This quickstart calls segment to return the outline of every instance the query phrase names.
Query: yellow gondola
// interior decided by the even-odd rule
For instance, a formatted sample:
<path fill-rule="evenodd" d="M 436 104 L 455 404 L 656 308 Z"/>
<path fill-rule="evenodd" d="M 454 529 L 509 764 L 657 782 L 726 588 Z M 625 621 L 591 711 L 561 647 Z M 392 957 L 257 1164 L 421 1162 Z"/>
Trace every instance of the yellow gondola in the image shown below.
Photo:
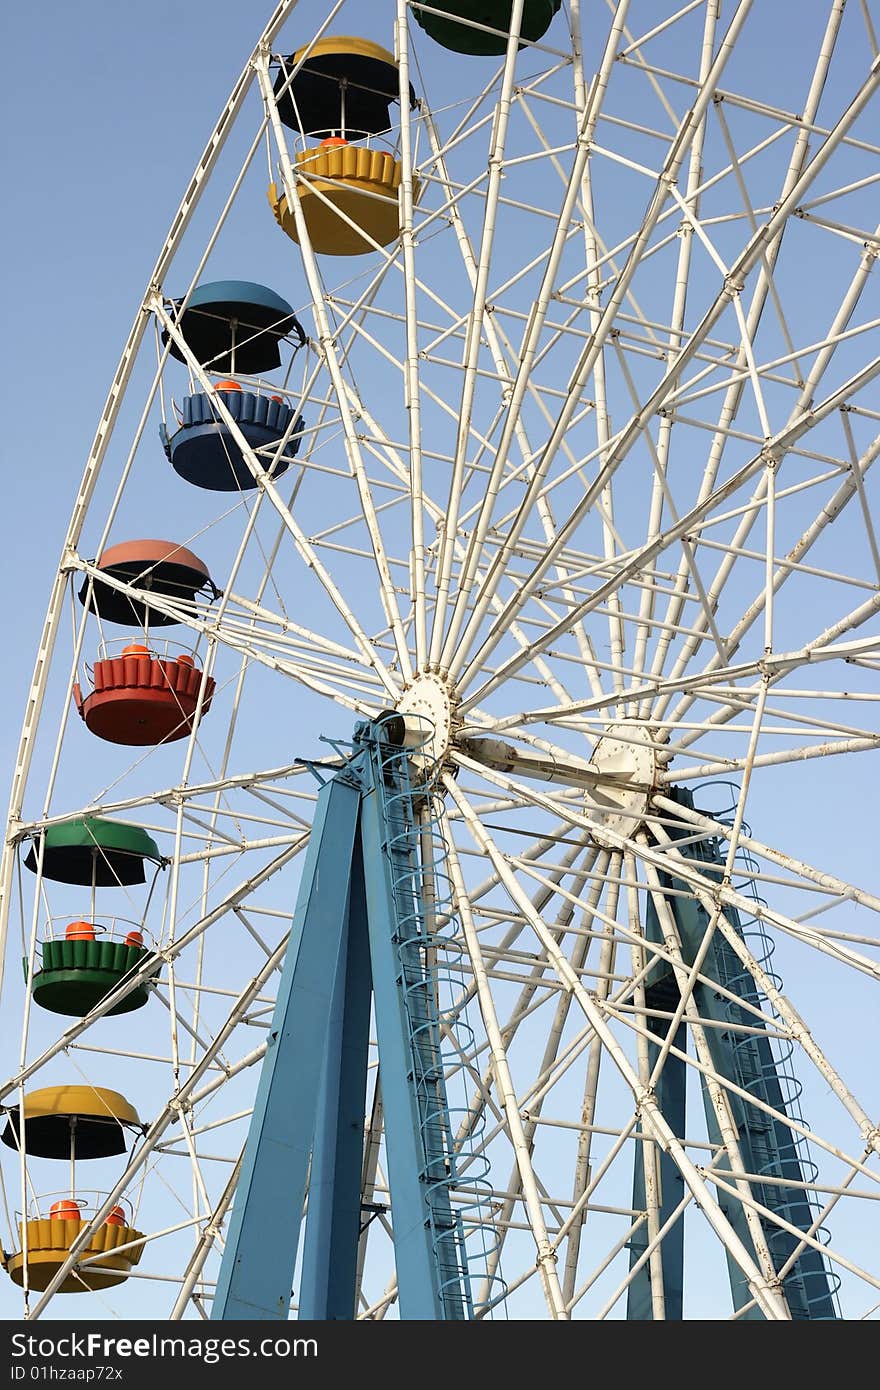
<path fill-rule="evenodd" d="M 390 106 L 399 96 L 399 72 L 392 53 L 361 37 L 322 38 L 303 60 L 303 49 L 283 61 L 275 87 L 281 119 L 305 141 L 305 147 L 295 154 L 294 165 L 297 192 L 309 241 L 317 253 L 334 255 L 358 255 L 392 243 L 400 232 L 398 191 L 402 175 L 401 161 L 388 151 L 360 143 L 387 134 L 391 129 Z M 295 242 L 302 241 L 296 215 L 284 191 L 273 182 L 267 194 L 277 223 Z M 416 104 L 410 88 L 410 105 Z"/>

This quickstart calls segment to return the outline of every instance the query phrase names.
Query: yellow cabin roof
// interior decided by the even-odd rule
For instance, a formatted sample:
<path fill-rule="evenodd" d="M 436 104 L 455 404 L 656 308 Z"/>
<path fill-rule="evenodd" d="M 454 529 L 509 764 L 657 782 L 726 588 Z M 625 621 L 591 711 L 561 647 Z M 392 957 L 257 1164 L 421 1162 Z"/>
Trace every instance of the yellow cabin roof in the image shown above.
<path fill-rule="evenodd" d="M 140 1120 L 133 1106 L 119 1093 L 109 1089 L 79 1085 L 65 1085 L 44 1088 L 25 1095 L 24 1102 L 25 1120 L 46 1116 L 86 1116 L 97 1119 L 114 1119 L 119 1122 L 140 1125 Z"/>
<path fill-rule="evenodd" d="M 309 49 L 307 44 L 293 54 L 293 62 L 297 64 L 307 51 L 309 58 L 330 54 L 347 54 L 357 57 L 369 58 L 387 64 L 397 70 L 398 65 L 392 52 L 369 40 L 355 36 L 322 37 Z"/>

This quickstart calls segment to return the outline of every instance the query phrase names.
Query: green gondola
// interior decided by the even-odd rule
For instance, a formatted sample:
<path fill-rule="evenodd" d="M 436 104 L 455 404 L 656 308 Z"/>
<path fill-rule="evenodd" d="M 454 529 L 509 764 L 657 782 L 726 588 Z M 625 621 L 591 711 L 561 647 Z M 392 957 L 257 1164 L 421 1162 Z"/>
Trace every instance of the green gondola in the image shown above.
<path fill-rule="evenodd" d="M 512 0 L 431 0 L 431 10 L 444 10 L 444 16 L 428 12 L 415 3 L 412 7 L 414 16 L 421 27 L 441 46 L 457 52 L 478 56 L 502 55 L 506 50 L 512 10 Z M 537 42 L 543 37 L 561 6 L 561 0 L 525 0 L 520 30 L 522 41 Z M 490 33 L 456 20 L 468 20 L 501 32 Z"/>

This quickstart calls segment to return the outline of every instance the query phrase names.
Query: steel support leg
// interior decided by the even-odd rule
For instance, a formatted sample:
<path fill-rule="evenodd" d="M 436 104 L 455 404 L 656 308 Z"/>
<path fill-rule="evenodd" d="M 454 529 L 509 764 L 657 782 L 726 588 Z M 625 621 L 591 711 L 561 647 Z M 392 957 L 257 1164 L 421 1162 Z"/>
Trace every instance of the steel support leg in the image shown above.
<path fill-rule="evenodd" d="M 788 1105 L 780 1077 L 780 1068 L 769 1039 L 763 1032 L 749 1036 L 733 1031 L 729 1025 L 742 1023 L 755 1028 L 756 1018 L 705 984 L 696 984 L 693 995 L 700 1017 L 725 1026 L 706 1028 L 706 1040 L 715 1072 L 785 1115 Z M 748 1172 L 801 1185 L 808 1178 L 791 1129 L 729 1091 L 728 1097 L 742 1160 Z M 820 1251 L 806 1247 L 782 1283 L 793 1320 L 829 1320 L 837 1317 L 832 1276 Z M 706 954 L 702 973 L 757 1008 L 763 1003 L 752 980 L 720 933 L 716 933 Z M 685 964 L 692 965 L 706 929 L 708 917 L 682 880 L 663 877 L 664 886 L 674 890 L 669 899 L 676 920 Z M 750 1183 L 755 1200 L 805 1232 L 810 1228 L 814 1214 L 804 1189 L 755 1180 Z M 768 1218 L 760 1218 L 768 1248 L 777 1270 L 787 1262 L 798 1239 Z M 741 1270 L 728 1255 L 728 1266 L 734 1309 L 746 1308 L 743 1319 L 763 1320 L 764 1314 L 755 1306 Z M 744 1245 L 755 1256 L 742 1202 L 735 1195 L 718 1190 L 718 1203 Z M 715 841 L 684 844 L 683 853 L 709 875 L 721 873 L 722 865 Z M 703 1100 L 710 1142 L 720 1146 L 722 1138 L 711 1096 L 703 1082 Z M 653 905 L 648 901 L 647 930 L 652 939 L 660 940 Z M 685 805 L 693 807 L 692 795 L 678 788 L 672 794 Z M 734 929 L 742 930 L 736 910 L 725 909 Z M 716 1161 L 720 1172 L 730 1167 L 723 1153 Z M 663 1073 L 674 1059 L 668 1058 Z"/>
<path fill-rule="evenodd" d="M 463 1234 L 449 1194 L 455 1182 L 454 1153 L 446 1096 L 430 935 L 422 900 L 422 864 L 408 753 L 386 741 L 381 727 L 362 725 L 356 730 L 354 755 L 320 794 L 280 988 L 212 1312 L 213 1319 L 287 1319 L 308 1181 L 299 1317 L 307 1320 L 353 1319 L 357 1289 L 370 1007 L 373 1000 L 382 1084 L 384 1128 L 400 1312 L 405 1320 L 467 1319 L 471 1310 Z"/>
<path fill-rule="evenodd" d="M 684 1222 L 681 1217 L 663 1239 L 661 1251 L 665 1320 L 681 1320 L 683 1316 L 684 1242 Z M 655 1088 L 657 1100 L 665 1117 L 678 1136 L 685 1134 L 686 1090 L 686 1063 L 670 1054 L 665 1063 Z M 682 1176 L 676 1164 L 665 1152 L 659 1152 L 659 1225 L 663 1225 L 681 1201 L 684 1185 Z M 633 1278 L 628 1291 L 627 1320 L 653 1320 L 650 1266 L 646 1262 Z M 679 994 L 673 976 L 667 975 L 646 989 L 646 1007 L 669 1012 L 675 1009 Z M 633 1195 L 633 1210 L 643 1210 L 646 1204 L 644 1142 L 635 1144 Z M 634 1266 L 649 1244 L 648 1232 L 644 1223 L 630 1242 L 630 1269 Z M 663 1041 L 668 1030 L 668 1020 L 661 1018 L 648 1018 L 650 1030 Z M 680 1025 L 675 1038 L 675 1046 L 684 1050 L 687 1030 Z M 658 1047 L 652 1043 L 648 1046 L 649 1064 L 652 1068 L 657 1061 Z M 649 901 L 648 916 L 653 908 Z"/>
<path fill-rule="evenodd" d="M 445 1308 L 431 1222 L 429 1186 L 422 1177 L 425 1165 L 422 1125 L 414 1083 L 413 1041 L 396 930 L 393 872 L 379 793 L 374 787 L 364 795 L 361 822 L 376 1023 L 382 1079 L 388 1173 L 392 1197 L 393 1233 L 401 1318 L 421 1320 L 444 1320 L 450 1316 Z"/>
<path fill-rule="evenodd" d="M 347 935 L 338 963 L 310 1174 L 299 1307 L 300 1320 L 351 1320 L 355 1315 L 358 1246 L 362 1219 L 361 1194 L 371 993 L 371 978 L 362 857 L 359 838 L 355 841 Z"/>
<path fill-rule="evenodd" d="M 287 953 L 263 1066 L 212 1311 L 212 1319 L 287 1320 L 332 1000 L 348 914 L 350 878 L 360 796 L 358 788 L 338 778 L 321 788 L 296 907 L 291 947 Z"/>

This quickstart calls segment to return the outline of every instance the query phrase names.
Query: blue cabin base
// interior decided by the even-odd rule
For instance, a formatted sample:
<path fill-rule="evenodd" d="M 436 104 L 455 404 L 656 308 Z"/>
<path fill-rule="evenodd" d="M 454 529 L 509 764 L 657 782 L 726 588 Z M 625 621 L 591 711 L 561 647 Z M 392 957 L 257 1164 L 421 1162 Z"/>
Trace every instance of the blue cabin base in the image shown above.
<path fill-rule="evenodd" d="M 254 490 L 258 485 L 228 427 L 218 419 L 215 397 L 199 393 L 184 399 L 181 427 L 171 436 L 161 427 L 163 447 L 176 472 L 186 481 L 204 489 L 218 491 Z M 218 393 L 248 444 L 254 450 L 275 449 L 293 421 L 293 413 L 289 406 L 277 400 L 246 391 L 224 391 Z M 269 458 L 262 459 L 267 475 L 276 478 L 287 470 L 299 451 L 303 421 L 298 417 L 284 450 L 276 462 Z"/>

